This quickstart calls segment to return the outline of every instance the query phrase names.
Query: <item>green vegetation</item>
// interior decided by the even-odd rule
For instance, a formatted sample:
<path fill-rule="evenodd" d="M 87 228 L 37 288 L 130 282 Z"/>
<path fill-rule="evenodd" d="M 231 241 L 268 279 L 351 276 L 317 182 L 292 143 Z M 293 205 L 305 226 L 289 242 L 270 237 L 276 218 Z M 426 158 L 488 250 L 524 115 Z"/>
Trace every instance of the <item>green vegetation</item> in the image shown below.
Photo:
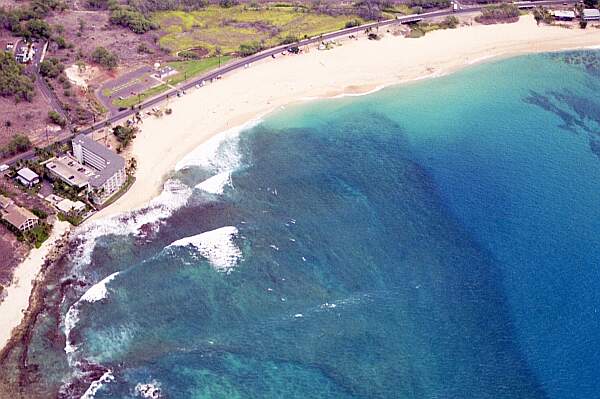
<path fill-rule="evenodd" d="M 268 47 L 276 45 L 288 37 L 301 38 L 310 37 L 344 28 L 348 20 L 348 15 L 334 16 L 312 12 L 297 6 L 283 4 L 276 7 L 267 5 L 252 7 L 241 5 L 224 8 L 214 5 L 209 6 L 204 9 L 190 12 L 176 11 L 156 12 L 152 18 L 166 34 L 162 36 L 159 43 L 162 47 L 175 53 L 182 50 L 188 50 L 194 48 L 203 48 L 213 52 L 216 46 L 221 47 L 224 54 L 230 54 L 242 50 L 247 54 L 259 47 Z M 354 16 L 353 20 L 362 23 L 362 19 Z M 260 46 L 255 45 L 260 42 Z M 243 49 L 239 48 L 244 45 Z"/>
<path fill-rule="evenodd" d="M 19 153 L 24 152 L 28 150 L 32 147 L 32 144 L 27 136 L 23 134 L 15 134 L 6 146 L 0 149 L 0 155 L 4 157 L 15 155 Z"/>
<path fill-rule="evenodd" d="M 110 22 L 113 24 L 129 28 L 133 33 L 142 34 L 158 27 L 154 22 L 147 18 L 140 12 L 131 7 L 127 6 L 116 5 L 111 9 Z"/>
<path fill-rule="evenodd" d="M 359 26 L 362 24 L 360 20 L 358 19 L 353 19 L 347 22 L 346 23 L 344 27 L 346 28 L 350 28 Z"/>
<path fill-rule="evenodd" d="M 63 129 L 66 125 L 66 120 L 57 112 L 51 109 L 48 113 L 48 118 L 50 122 L 62 127 Z"/>
<path fill-rule="evenodd" d="M 67 213 L 61 212 L 57 213 L 57 218 L 61 221 L 66 221 L 70 223 L 71 225 L 76 226 L 80 225 L 83 221 L 83 215 L 78 212 L 72 211 Z"/>
<path fill-rule="evenodd" d="M 120 108 L 128 108 L 132 106 L 137 105 L 141 101 L 142 103 L 145 99 L 150 98 L 163 92 L 169 89 L 169 86 L 166 84 L 160 84 L 149 89 L 141 93 L 137 96 L 133 96 L 123 99 L 124 100 L 118 99 L 113 101 L 114 105 Z"/>
<path fill-rule="evenodd" d="M 10 53 L 6 52 L 0 52 L 0 95 L 4 97 L 14 97 L 17 101 L 22 100 L 26 100 L 31 101 L 34 95 L 34 88 L 32 80 L 24 74 L 23 69 L 14 59 Z"/>
<path fill-rule="evenodd" d="M 246 43 L 242 43 L 239 47 L 239 48 L 238 52 L 240 56 L 244 57 L 252 55 L 261 51 L 265 49 L 264 42 L 253 41 L 253 42 Z"/>
<path fill-rule="evenodd" d="M 37 208 L 34 208 L 30 211 L 32 211 L 32 213 L 41 219 L 46 219 L 48 216 L 47 212 L 41 209 Z"/>
<path fill-rule="evenodd" d="M 431 23 L 421 22 L 411 25 L 411 30 L 408 36 L 410 38 L 418 38 L 424 36 L 428 32 L 441 29 L 454 29 L 458 26 L 459 22 L 458 18 L 454 16 L 448 16 L 442 22 L 438 23 Z"/>
<path fill-rule="evenodd" d="M 507 22 L 516 22 L 520 16 L 520 12 L 517 6 L 513 4 L 503 4 L 499 5 L 494 5 L 488 6 L 482 9 L 482 13 L 480 16 L 476 17 L 476 21 L 483 24 L 489 24 Z"/>
<path fill-rule="evenodd" d="M 450 0 L 410 0 L 408 4 L 411 7 L 419 7 L 423 9 L 442 8 L 446 8 L 450 6 Z"/>
<path fill-rule="evenodd" d="M 45 38 L 50 37 L 51 29 L 47 23 L 41 20 L 53 10 L 58 11 L 64 10 L 66 6 L 64 2 L 60 0 L 33 0 L 28 6 L 23 5 L 19 7 L 5 8 L 0 6 L 0 25 L 14 34 L 26 38 L 36 37 Z"/>
<path fill-rule="evenodd" d="M 175 85 L 202 73 L 218 67 L 220 62 L 224 64 L 233 58 L 229 56 L 222 56 L 220 61 L 218 57 L 214 57 L 198 60 L 180 61 L 170 62 L 167 64 L 177 70 L 179 72 L 167 80 L 167 83 L 171 85 Z"/>
<path fill-rule="evenodd" d="M 98 47 L 91 53 L 91 59 L 98 64 L 110 70 L 114 69 L 118 64 L 118 57 L 113 53 L 103 47 Z"/>
<path fill-rule="evenodd" d="M 64 70 L 64 65 L 56 58 L 52 57 L 45 60 L 40 63 L 40 74 L 45 77 L 54 78 L 58 77 Z"/>
<path fill-rule="evenodd" d="M 120 144 L 120 149 L 127 147 L 130 142 L 134 139 L 136 134 L 138 130 L 135 126 L 123 126 L 119 125 L 113 128 L 113 133 L 115 137 L 116 137 Z"/>
<path fill-rule="evenodd" d="M 39 224 L 30 230 L 23 232 L 18 235 L 18 238 L 23 241 L 27 242 L 33 245 L 38 249 L 42 244 L 49 236 L 52 229 L 52 226 L 44 222 L 40 222 Z"/>

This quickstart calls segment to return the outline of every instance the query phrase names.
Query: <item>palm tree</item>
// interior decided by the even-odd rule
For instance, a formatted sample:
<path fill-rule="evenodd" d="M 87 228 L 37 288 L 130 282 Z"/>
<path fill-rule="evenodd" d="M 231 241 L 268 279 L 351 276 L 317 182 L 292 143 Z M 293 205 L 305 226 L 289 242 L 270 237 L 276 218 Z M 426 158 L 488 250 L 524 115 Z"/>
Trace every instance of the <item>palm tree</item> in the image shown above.
<path fill-rule="evenodd" d="M 215 50 L 215 54 L 218 58 L 219 62 L 219 69 L 221 66 L 221 62 L 222 50 L 220 46 L 216 46 L 214 52 Z"/>

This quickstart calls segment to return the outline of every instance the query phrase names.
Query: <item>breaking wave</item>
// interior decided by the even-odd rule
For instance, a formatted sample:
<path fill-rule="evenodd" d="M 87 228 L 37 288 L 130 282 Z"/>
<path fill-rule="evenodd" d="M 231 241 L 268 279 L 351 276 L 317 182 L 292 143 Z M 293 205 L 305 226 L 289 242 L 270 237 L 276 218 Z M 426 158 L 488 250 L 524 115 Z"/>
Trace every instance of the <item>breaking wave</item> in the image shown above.
<path fill-rule="evenodd" d="M 205 180 L 195 186 L 195 189 L 198 189 L 208 193 L 220 195 L 223 194 L 226 187 L 233 187 L 231 175 L 231 171 L 226 171 L 220 173 Z"/>
<path fill-rule="evenodd" d="M 94 399 L 96 392 L 106 384 L 110 382 L 114 381 L 115 378 L 111 370 L 107 370 L 98 380 L 93 381 L 85 392 L 79 399 Z"/>
<path fill-rule="evenodd" d="M 233 240 L 238 236 L 238 229 L 233 226 L 227 226 L 196 235 L 180 239 L 167 246 L 166 249 L 177 247 L 192 247 L 196 249 L 200 255 L 207 259 L 216 271 L 230 273 L 242 259 L 242 253 Z"/>

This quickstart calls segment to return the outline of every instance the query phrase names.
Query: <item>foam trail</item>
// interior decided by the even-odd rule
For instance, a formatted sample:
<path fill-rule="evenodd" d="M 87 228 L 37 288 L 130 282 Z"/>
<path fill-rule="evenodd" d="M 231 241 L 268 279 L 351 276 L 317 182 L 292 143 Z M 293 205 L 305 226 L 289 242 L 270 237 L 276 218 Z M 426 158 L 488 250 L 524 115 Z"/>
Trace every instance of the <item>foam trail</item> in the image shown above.
<path fill-rule="evenodd" d="M 140 396 L 143 398 L 151 398 L 155 399 L 157 398 L 161 398 L 161 392 L 160 383 L 155 380 L 148 383 L 139 383 L 135 386 L 135 390 L 136 396 Z"/>
<path fill-rule="evenodd" d="M 182 247 L 193 247 L 204 257 L 210 262 L 214 269 L 220 272 L 230 273 L 242 258 L 242 252 L 235 244 L 233 240 L 238 234 L 237 228 L 233 226 L 228 226 L 185 238 L 175 241 L 165 248 Z"/>
<path fill-rule="evenodd" d="M 196 185 L 194 188 L 202 190 L 208 193 L 222 195 L 226 187 L 233 187 L 231 175 L 231 171 L 225 171 L 211 177 Z"/>
<path fill-rule="evenodd" d="M 70 334 L 79 321 L 79 307 L 82 302 L 86 302 L 91 303 L 99 301 L 107 297 L 108 293 L 107 286 L 120 272 L 115 272 L 102 280 L 91 287 L 82 295 L 80 299 L 73 304 L 68 310 L 64 319 L 64 330 L 66 341 L 64 351 L 68 354 L 74 353 L 78 348 L 70 342 Z"/>
<path fill-rule="evenodd" d="M 170 179 L 165 182 L 162 193 L 152 200 L 147 206 L 127 213 L 123 215 L 99 220 L 88 225 L 85 225 L 79 230 L 76 233 L 82 244 L 77 249 L 75 259 L 78 259 L 76 266 L 80 267 L 91 263 L 91 256 L 95 247 L 96 241 L 99 237 L 110 235 L 139 235 L 141 227 L 146 225 L 151 226 L 157 229 L 160 222 L 170 216 L 178 209 L 186 205 L 192 194 L 192 189 L 176 179 Z"/>
<path fill-rule="evenodd" d="M 94 399 L 96 392 L 106 384 L 112 381 L 115 379 L 113 375 L 111 370 L 106 371 L 98 380 L 93 381 L 85 392 L 79 399 Z"/>

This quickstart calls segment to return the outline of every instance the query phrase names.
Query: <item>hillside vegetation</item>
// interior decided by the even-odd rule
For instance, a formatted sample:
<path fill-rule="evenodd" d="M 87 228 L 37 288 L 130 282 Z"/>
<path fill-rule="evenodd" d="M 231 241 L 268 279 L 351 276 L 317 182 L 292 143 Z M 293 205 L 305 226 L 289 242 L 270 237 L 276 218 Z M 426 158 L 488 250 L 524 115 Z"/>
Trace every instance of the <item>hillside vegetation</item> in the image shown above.
<path fill-rule="evenodd" d="M 238 52 L 241 44 L 259 43 L 264 47 L 273 46 L 285 41 L 292 41 L 344 28 L 349 21 L 356 19 L 363 21 L 357 16 L 342 15 L 334 16 L 309 12 L 297 7 L 284 5 L 280 6 L 264 6 L 253 8 L 240 5 L 227 8 L 211 5 L 204 9 L 190 12 L 178 11 L 165 11 L 155 13 L 153 19 L 165 33 L 160 40 L 160 46 L 174 53 L 191 48 L 203 48 L 213 52 L 216 47 L 220 47 L 224 54 Z"/>

